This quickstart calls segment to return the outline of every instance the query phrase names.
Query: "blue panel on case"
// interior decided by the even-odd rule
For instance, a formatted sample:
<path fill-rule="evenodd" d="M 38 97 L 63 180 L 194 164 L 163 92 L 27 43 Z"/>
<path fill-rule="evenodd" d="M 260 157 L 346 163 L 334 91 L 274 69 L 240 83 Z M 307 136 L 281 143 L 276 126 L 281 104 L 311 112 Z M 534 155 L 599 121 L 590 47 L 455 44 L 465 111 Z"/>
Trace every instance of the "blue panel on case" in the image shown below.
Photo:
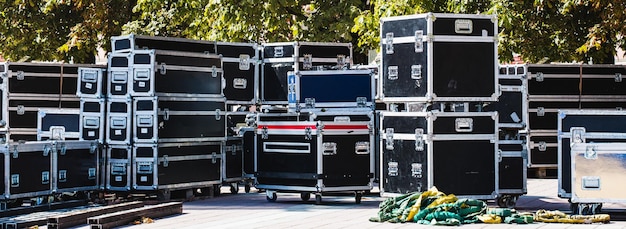
<path fill-rule="evenodd" d="M 296 75 L 290 72 L 288 75 L 288 102 L 289 104 L 293 104 L 297 102 L 296 94 L 295 90 L 296 84 Z"/>
<path fill-rule="evenodd" d="M 308 98 L 314 98 L 316 103 L 333 102 L 356 102 L 357 97 L 365 97 L 367 101 L 372 102 L 372 80 L 370 74 L 330 74 L 328 75 L 302 75 L 300 78 L 300 96 L 301 100 Z"/>

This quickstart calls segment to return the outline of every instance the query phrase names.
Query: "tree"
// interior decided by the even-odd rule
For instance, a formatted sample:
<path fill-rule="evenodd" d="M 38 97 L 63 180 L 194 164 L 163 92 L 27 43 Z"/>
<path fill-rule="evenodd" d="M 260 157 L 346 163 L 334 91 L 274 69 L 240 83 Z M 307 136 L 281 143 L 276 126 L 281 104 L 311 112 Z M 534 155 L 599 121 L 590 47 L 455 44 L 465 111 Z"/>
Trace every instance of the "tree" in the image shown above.
<path fill-rule="evenodd" d="M 197 32 L 195 28 L 202 19 L 204 10 L 210 0 L 181 0 L 177 1 L 167 0 L 139 0 L 136 5 L 131 10 L 137 14 L 137 19 L 127 22 L 123 27 L 123 33 L 126 34 L 134 33 L 146 35 L 193 38 L 197 37 Z"/>
<path fill-rule="evenodd" d="M 76 1 L 50 0 L 39 1 L 33 0 L 0 0 L 0 37 L 0 41 L 2 45 L 0 52 L 6 59 L 13 61 L 30 61 L 34 60 L 47 61 L 51 60 L 82 63 L 91 63 L 95 61 L 96 48 L 100 46 L 108 47 L 110 36 L 121 31 L 121 22 L 130 19 L 129 5 L 135 4 L 131 1 L 115 0 L 80 0 Z"/>
<path fill-rule="evenodd" d="M 151 35 L 165 35 L 207 40 L 231 42 L 254 42 L 258 43 L 269 42 L 300 41 L 343 42 L 353 43 L 357 39 L 349 30 L 353 25 L 353 19 L 360 8 L 366 5 L 360 0 L 344 0 L 340 1 L 326 0 L 293 1 L 279 0 L 258 1 L 254 0 L 207 0 L 197 1 L 185 0 L 175 1 L 163 0 L 149 1 L 141 0 L 133 10 L 140 15 L 139 20 L 127 23 L 124 27 L 125 33 L 137 33 Z"/>
<path fill-rule="evenodd" d="M 609 1 L 591 0 L 581 1 L 573 0 L 511 1 L 498 0 L 494 7 L 499 16 L 501 30 L 499 52 L 502 60 L 510 60 L 513 53 L 519 53 L 525 61 L 534 62 L 577 62 L 614 63 L 615 48 L 620 47 L 625 48 L 624 36 L 626 32 L 626 25 L 622 22 L 626 20 L 625 10 L 626 3 L 618 0 Z"/>

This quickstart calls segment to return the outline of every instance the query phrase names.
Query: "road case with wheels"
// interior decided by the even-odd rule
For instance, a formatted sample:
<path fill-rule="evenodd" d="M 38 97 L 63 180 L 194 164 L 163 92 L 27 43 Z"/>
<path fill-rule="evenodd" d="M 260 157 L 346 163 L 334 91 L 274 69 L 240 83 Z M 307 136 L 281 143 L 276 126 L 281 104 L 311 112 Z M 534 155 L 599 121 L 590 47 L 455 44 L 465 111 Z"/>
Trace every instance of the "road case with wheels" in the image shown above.
<path fill-rule="evenodd" d="M 255 169 L 256 173 L 256 187 L 267 191 L 267 197 L 269 201 L 276 201 L 276 192 L 300 192 L 303 200 L 307 201 L 311 194 L 315 194 L 315 202 L 320 204 L 323 194 L 330 194 L 334 192 L 354 192 L 357 203 L 360 203 L 363 192 L 371 190 L 373 177 L 374 162 L 372 112 L 330 112 L 324 112 L 303 114 L 293 113 L 261 114 L 257 116 Z"/>

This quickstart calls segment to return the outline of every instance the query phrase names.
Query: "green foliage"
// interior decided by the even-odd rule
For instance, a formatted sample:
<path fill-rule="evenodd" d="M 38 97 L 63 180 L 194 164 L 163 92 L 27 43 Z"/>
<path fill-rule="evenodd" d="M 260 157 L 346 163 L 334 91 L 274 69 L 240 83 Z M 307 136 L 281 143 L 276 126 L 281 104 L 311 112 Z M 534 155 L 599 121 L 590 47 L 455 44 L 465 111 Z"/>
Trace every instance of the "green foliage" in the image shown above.
<path fill-rule="evenodd" d="M 338 0 L 145 0 L 38 0 L 0 0 L 0 55 L 12 61 L 50 60 L 92 63 L 97 46 L 110 51 L 110 36 L 131 33 L 233 42 L 257 42 L 304 41 L 349 42 L 355 45 L 355 53 L 365 54 L 369 49 L 378 49 L 380 41 L 379 27 L 380 18 L 401 15 L 434 12 L 497 14 L 500 29 L 499 52 L 502 61 L 511 60 L 514 53 L 519 53 L 528 62 L 554 61 L 565 62 L 576 61 L 602 63 L 612 63 L 616 47 L 626 48 L 626 3 L 622 0 L 535 0 L 531 1 L 487 0 Z"/>
<path fill-rule="evenodd" d="M 495 9 L 499 16 L 500 28 L 501 32 L 499 50 L 501 60 L 510 60 L 513 53 L 519 53 L 526 61 L 533 62 L 581 62 L 587 62 L 591 60 L 596 63 L 612 63 L 616 46 L 624 46 L 624 39 L 618 39 L 619 34 L 624 34 L 624 24 L 620 25 L 615 24 L 614 21 L 624 21 L 624 4 L 621 2 L 621 13 L 610 12 L 616 10 L 615 4 L 600 4 L 600 1 L 556 0 L 528 1 L 518 1 L 496 0 Z"/>
<path fill-rule="evenodd" d="M 125 10 L 131 2 L 120 0 L 80 0 L 76 1 L 54 0 L 0 0 L 0 41 L 2 45 L 0 52 L 4 58 L 13 61 L 30 61 L 34 60 L 47 61 L 51 60 L 62 61 L 73 61 L 79 63 L 92 63 L 98 46 L 108 47 L 110 35 L 121 32 L 120 21 L 126 21 L 130 19 L 129 12 Z"/>
<path fill-rule="evenodd" d="M 128 34 L 133 33 L 156 36 L 185 37 L 194 37 L 194 33 L 192 25 L 203 16 L 203 11 L 209 0 L 203 0 L 198 1 L 194 0 L 138 0 L 136 5 L 132 9 L 134 13 L 139 17 L 136 20 L 128 22 L 123 26 L 123 33 Z"/>

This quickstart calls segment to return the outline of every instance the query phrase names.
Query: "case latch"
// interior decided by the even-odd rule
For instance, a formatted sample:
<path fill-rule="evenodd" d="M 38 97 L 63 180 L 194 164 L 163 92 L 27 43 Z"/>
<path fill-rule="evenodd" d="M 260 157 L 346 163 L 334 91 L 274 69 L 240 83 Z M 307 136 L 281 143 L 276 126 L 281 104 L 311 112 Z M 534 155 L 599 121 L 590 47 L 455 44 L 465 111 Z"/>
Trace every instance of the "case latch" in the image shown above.
<path fill-rule="evenodd" d="M 51 145 L 47 144 L 45 145 L 44 146 L 44 147 L 42 151 L 43 152 L 43 156 L 46 157 L 49 155 L 51 150 L 55 150 L 56 152 L 56 149 L 53 149 L 53 147 Z"/>
<path fill-rule="evenodd" d="M 312 131 L 311 127 L 309 127 L 307 126 L 304 131 L 305 132 L 304 136 L 305 134 L 305 140 L 311 140 L 312 138 Z"/>
<path fill-rule="evenodd" d="M 424 39 L 423 38 L 423 30 L 419 30 L 415 31 L 415 51 L 416 53 L 420 53 L 423 52 L 423 43 Z"/>
<path fill-rule="evenodd" d="M 538 72 L 536 75 L 536 82 L 543 82 L 544 80 L 544 74 L 542 72 Z"/>
<path fill-rule="evenodd" d="M 622 82 L 622 74 L 620 73 L 616 73 L 615 76 L 615 82 Z"/>
<path fill-rule="evenodd" d="M 268 130 L 267 126 L 263 126 L 262 129 L 261 134 L 261 138 L 264 139 L 268 139 Z"/>
<path fill-rule="evenodd" d="M 24 72 L 22 71 L 18 71 L 16 77 L 17 80 L 21 80 L 20 81 L 25 79 Z"/>
<path fill-rule="evenodd" d="M 337 67 L 340 69 L 342 69 L 346 67 L 348 61 L 347 60 L 346 56 L 344 55 L 337 55 Z"/>
<path fill-rule="evenodd" d="M 394 80 L 398 79 L 398 66 L 388 66 L 388 79 L 390 80 Z"/>
<path fill-rule="evenodd" d="M 570 130 L 571 135 L 570 140 L 570 144 L 579 143 L 585 143 L 586 141 L 585 137 L 586 129 L 583 127 L 571 127 Z"/>
<path fill-rule="evenodd" d="M 17 145 L 13 145 L 13 149 L 11 155 L 12 153 L 12 158 L 18 158 L 19 156 L 19 152 L 18 147 Z"/>
<path fill-rule="evenodd" d="M 162 161 L 163 167 L 168 167 L 169 163 L 169 157 L 168 155 L 164 155 L 162 158 Z"/>
<path fill-rule="evenodd" d="M 165 63 L 161 63 L 159 66 L 159 73 L 162 75 L 166 75 L 167 69 L 167 67 Z"/>
<path fill-rule="evenodd" d="M 337 153 L 337 143 L 333 142 L 324 142 L 322 143 L 323 151 L 322 155 L 336 155 Z"/>
<path fill-rule="evenodd" d="M 163 115 L 164 115 L 163 119 L 164 121 L 168 121 L 169 119 L 169 110 L 168 108 L 164 108 L 163 111 Z"/>
<path fill-rule="evenodd" d="M 313 65 L 313 59 L 312 54 L 304 54 L 303 57 L 303 68 L 304 70 L 308 70 L 312 69 Z"/>
<path fill-rule="evenodd" d="M 417 178 L 422 178 L 422 164 L 420 163 L 412 163 L 411 166 L 411 171 L 412 177 Z"/>
<path fill-rule="evenodd" d="M 473 119 L 471 118 L 456 118 L 455 123 L 455 130 L 458 132 L 472 132 L 473 130 Z"/>
<path fill-rule="evenodd" d="M 356 103 L 357 107 L 367 107 L 367 98 L 365 97 L 357 97 L 356 99 Z"/>
<path fill-rule="evenodd" d="M 217 120 L 221 120 L 221 109 L 216 109 L 215 112 L 215 119 Z"/>
<path fill-rule="evenodd" d="M 305 98 L 305 108 L 306 108 L 310 109 L 315 108 L 315 98 Z"/>
<path fill-rule="evenodd" d="M 98 143 L 94 142 L 93 141 L 90 145 L 89 151 L 91 155 L 92 154 L 96 153 L 96 152 L 98 149 Z"/>
<path fill-rule="evenodd" d="M 391 176 L 398 176 L 398 162 L 388 162 L 388 175 Z"/>
<path fill-rule="evenodd" d="M 59 153 L 61 155 L 66 155 L 67 149 L 67 147 L 65 143 L 63 141 L 61 144 L 60 142 Z"/>
<path fill-rule="evenodd" d="M 388 54 L 393 54 L 394 52 L 393 42 L 394 34 L 392 33 L 386 33 L 385 42 L 385 53 Z"/>
<path fill-rule="evenodd" d="M 17 105 L 16 109 L 17 109 L 16 111 L 17 115 L 24 115 L 25 113 L 25 109 L 24 105 Z"/>
<path fill-rule="evenodd" d="M 416 128 L 415 131 L 415 151 L 424 151 L 424 141 L 423 136 L 424 132 L 422 128 Z"/>
<path fill-rule="evenodd" d="M 596 146 L 594 145 L 587 145 L 585 150 L 584 157 L 586 159 L 594 160 L 597 159 L 597 155 Z"/>
<path fill-rule="evenodd" d="M 545 116 L 545 108 L 543 107 L 537 107 L 537 115 L 538 117 L 542 117 Z"/>
<path fill-rule="evenodd" d="M 355 143 L 355 153 L 359 155 L 363 155 L 371 153 L 370 152 L 370 143 L 366 141 L 360 141 Z"/>
<path fill-rule="evenodd" d="M 545 141 L 541 141 L 539 142 L 538 143 L 538 150 L 543 152 L 544 151 L 548 150 L 547 149 L 547 143 Z"/>
<path fill-rule="evenodd" d="M 239 69 L 242 70 L 246 71 L 250 69 L 250 63 L 249 65 L 250 60 L 250 56 L 246 54 L 241 54 L 239 57 Z"/>
<path fill-rule="evenodd" d="M 212 66 L 211 71 L 211 75 L 213 78 L 217 77 L 218 73 L 217 68 L 216 66 Z"/>
<path fill-rule="evenodd" d="M 217 154 L 216 152 L 212 152 L 211 159 L 213 164 L 217 163 Z"/>
<path fill-rule="evenodd" d="M 393 141 L 394 129 L 392 128 L 386 128 L 385 131 L 385 136 L 386 142 L 385 146 L 387 150 L 394 150 L 394 139 Z"/>

